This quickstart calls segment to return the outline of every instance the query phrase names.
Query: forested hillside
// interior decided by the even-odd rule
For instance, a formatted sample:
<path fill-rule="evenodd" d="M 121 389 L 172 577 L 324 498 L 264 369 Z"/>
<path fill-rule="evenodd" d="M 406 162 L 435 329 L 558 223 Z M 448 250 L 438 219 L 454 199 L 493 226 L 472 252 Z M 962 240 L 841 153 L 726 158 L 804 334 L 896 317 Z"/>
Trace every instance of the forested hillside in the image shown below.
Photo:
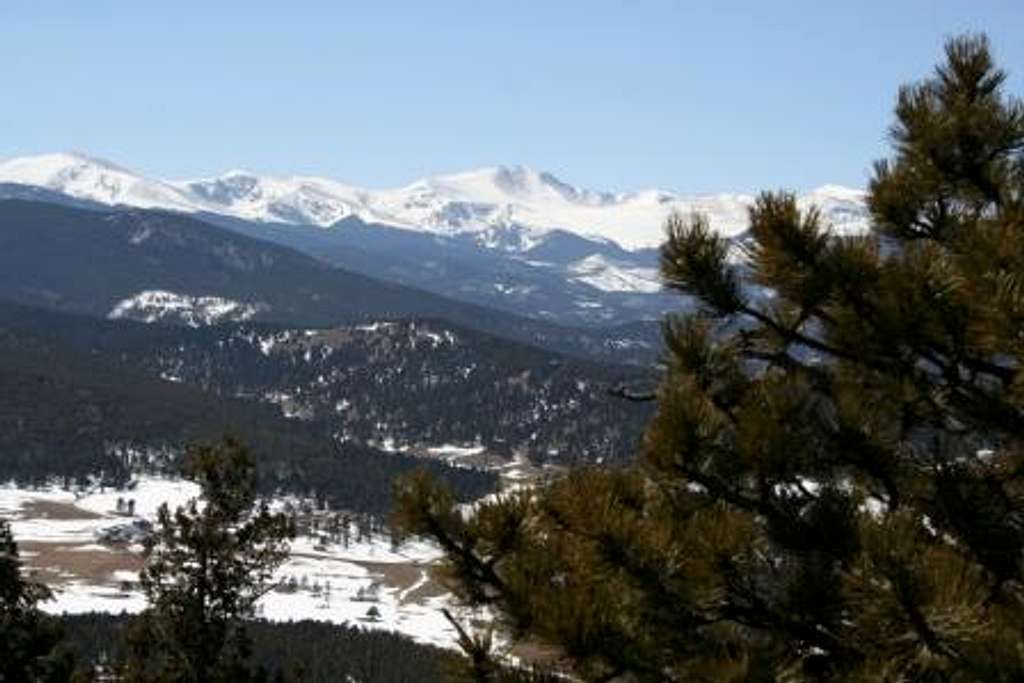
<path fill-rule="evenodd" d="M 416 643 L 398 634 L 367 630 L 356 626 L 336 625 L 313 621 L 278 623 L 255 621 L 248 625 L 248 633 L 252 640 L 253 662 L 271 680 L 300 680 L 306 683 L 334 683 L 338 681 L 355 680 L 365 683 L 402 683 L 410 681 L 421 683 L 441 683 L 453 669 L 454 653 Z M 131 620 L 126 615 L 86 614 L 64 617 L 63 622 L 67 631 L 66 646 L 83 661 L 114 663 L 123 653 L 123 635 Z"/>
<path fill-rule="evenodd" d="M 326 495 L 337 505 L 380 512 L 386 511 L 388 483 L 392 474 L 423 463 L 439 469 L 442 465 L 389 450 L 429 456 L 428 449 L 449 445 L 470 446 L 506 458 L 516 455 L 554 464 L 628 459 L 649 413 L 647 406 L 616 399 L 608 393 L 621 382 L 649 381 L 650 375 L 632 369 L 573 360 L 436 321 L 387 322 L 317 330 L 241 324 L 194 329 L 64 315 L 10 304 L 0 304 L 0 372 L 8 389 L 0 397 L 1 476 L 31 481 L 55 474 L 74 478 L 102 472 L 113 480 L 126 477 L 128 461 L 156 460 L 190 441 L 216 438 L 224 432 L 240 434 L 252 443 L 265 472 L 264 485 Z M 441 469 L 466 495 L 484 492 L 492 486 L 491 477 L 462 467 Z"/>
<path fill-rule="evenodd" d="M 605 329 L 578 329 L 540 320 L 532 320 L 372 278 L 332 266 L 292 249 L 252 238 L 180 214 L 145 210 L 91 210 L 18 200 L 0 200 L 0 299 L 101 318 L 154 292 L 166 292 L 181 297 L 201 297 L 234 305 L 237 318 L 291 325 L 319 327 L 385 318 L 438 317 L 476 330 L 584 358 L 647 363 L 656 356 L 658 345 L 657 325 L 647 322 Z"/>
<path fill-rule="evenodd" d="M 114 485 L 126 480 L 133 469 L 172 468 L 186 443 L 217 440 L 226 433 L 241 435 L 251 445 L 259 462 L 263 489 L 323 495 L 333 506 L 383 514 L 389 509 L 391 478 L 399 472 L 425 466 L 447 478 L 469 499 L 494 489 L 494 476 L 471 469 L 457 469 L 353 442 L 340 443 L 315 425 L 283 418 L 276 406 L 204 393 L 201 389 L 148 376 L 122 358 L 41 335 L 0 327 L 0 444 L 0 479 L 35 484 L 58 477 L 70 483 L 99 475 Z"/>

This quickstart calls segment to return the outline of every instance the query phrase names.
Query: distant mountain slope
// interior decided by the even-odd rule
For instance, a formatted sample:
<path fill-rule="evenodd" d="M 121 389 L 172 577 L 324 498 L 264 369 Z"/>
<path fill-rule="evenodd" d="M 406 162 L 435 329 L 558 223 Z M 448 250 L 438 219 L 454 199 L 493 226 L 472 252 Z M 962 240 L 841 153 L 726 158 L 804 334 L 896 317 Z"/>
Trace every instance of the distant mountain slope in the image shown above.
<path fill-rule="evenodd" d="M 125 350 L 116 351 L 104 345 L 99 330 L 106 327 L 113 338 L 134 325 L 96 321 L 0 304 L 0 480 L 39 483 L 59 477 L 71 479 L 102 476 L 113 482 L 127 477 L 130 463 L 168 464 L 187 443 L 220 439 L 226 432 L 240 437 L 253 447 L 261 472 L 261 483 L 269 493 L 277 489 L 304 494 L 319 493 L 339 507 L 381 514 L 388 512 L 392 477 L 401 472 L 427 466 L 452 483 L 468 500 L 494 489 L 495 477 L 478 471 L 451 468 L 353 442 L 340 443 L 308 423 L 283 418 L 276 406 L 207 393 L 200 387 L 158 379 L 136 365 Z M 144 339 L 128 331 L 121 341 Z"/>
<path fill-rule="evenodd" d="M 383 280 L 400 283 L 447 297 L 527 317 L 568 325 L 597 328 L 661 320 L 665 313 L 681 308 L 679 296 L 662 291 L 657 268 L 657 250 L 626 251 L 610 242 L 594 242 L 565 231 L 551 231 L 543 241 L 521 254 L 482 246 L 469 235 L 442 237 L 376 224 L 366 224 L 356 218 L 345 219 L 332 229 L 249 222 L 210 214 L 200 214 L 203 220 L 249 235 L 298 249 L 321 260 Z"/>
<path fill-rule="evenodd" d="M 658 320 L 680 305 L 677 298 L 660 291 L 656 248 L 662 240 L 664 220 L 672 211 L 705 213 L 717 231 L 734 238 L 743 235 L 752 196 L 733 193 L 691 196 L 656 190 L 617 193 L 597 192 L 572 186 L 548 174 L 521 167 L 499 167 L 428 178 L 397 189 L 371 190 L 313 177 L 267 177 L 236 171 L 214 178 L 180 182 L 148 178 L 108 162 L 81 155 L 57 154 L 0 162 L 0 197 L 28 198 L 86 206 L 161 208 L 195 215 L 220 226 L 294 248 L 346 269 L 522 316 L 576 326 L 599 327 Z M 825 185 L 800 197 L 801 205 L 817 204 L 839 232 L 865 231 L 868 220 L 861 190 Z"/>
<path fill-rule="evenodd" d="M 441 318 L 492 334 L 582 356 L 648 363 L 657 349 L 656 331 L 650 327 L 584 331 L 514 316 L 335 268 L 295 250 L 255 239 L 178 214 L 144 210 L 94 211 L 16 200 L 0 201 L 0 299 L 102 317 L 109 315 L 149 319 L 162 294 L 174 295 L 167 305 L 179 306 L 181 300 L 217 300 L 250 312 L 246 319 L 318 327 L 369 319 L 412 317 Z"/>
<path fill-rule="evenodd" d="M 75 474 L 116 466 L 108 446 L 121 443 L 152 447 L 217 436 L 224 429 L 244 435 L 282 457 L 289 447 L 317 461 L 331 457 L 335 445 L 354 458 L 371 456 L 380 448 L 426 454 L 448 446 L 504 457 L 523 456 L 549 464 L 631 459 L 651 407 L 613 398 L 607 391 L 622 381 L 651 382 L 648 372 L 578 361 L 433 320 L 379 322 L 315 330 L 243 323 L 194 329 L 74 316 L 0 302 L 0 478 L 35 471 Z M 52 466 L 37 469 L 33 457 Z"/>

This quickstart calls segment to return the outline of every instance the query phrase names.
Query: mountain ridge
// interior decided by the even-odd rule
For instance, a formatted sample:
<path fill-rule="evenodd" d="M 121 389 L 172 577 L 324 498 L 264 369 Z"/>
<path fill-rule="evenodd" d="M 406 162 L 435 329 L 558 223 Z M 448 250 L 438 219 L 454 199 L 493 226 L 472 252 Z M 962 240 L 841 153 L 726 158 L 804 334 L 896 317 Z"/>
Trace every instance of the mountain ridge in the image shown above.
<path fill-rule="evenodd" d="M 218 176 L 177 181 L 149 177 L 112 162 L 77 152 L 15 158 L 0 163 L 0 182 L 47 188 L 77 199 L 91 200 L 110 206 L 122 205 L 200 213 L 213 213 L 245 220 L 330 228 L 346 218 L 444 236 L 517 228 L 535 242 L 554 229 L 562 229 L 590 239 L 606 239 L 628 250 L 656 247 L 661 242 L 663 221 L 671 211 L 707 213 L 714 228 L 731 237 L 746 229 L 746 211 L 755 197 L 744 193 L 689 195 L 656 189 L 621 192 L 596 191 L 572 185 L 547 172 L 523 166 L 496 166 L 428 177 L 397 188 L 369 189 L 311 175 L 273 176 L 234 170 Z M 817 204 L 840 231 L 865 230 L 862 190 L 835 185 L 825 185 L 800 195 L 801 205 Z"/>
<path fill-rule="evenodd" d="M 620 328 L 585 330 L 541 320 L 532 320 L 469 302 L 456 300 L 332 265 L 295 249 L 177 213 L 139 209 L 97 211 L 14 199 L 0 201 L 0 299 L 98 317 L 121 317 L 121 310 L 137 318 L 151 315 L 136 304 L 160 297 L 176 309 L 181 306 L 248 311 L 246 319 L 295 325 L 320 326 L 371 319 L 403 317 L 437 317 L 503 337 L 586 357 L 623 357 L 622 343 L 631 343 L 636 361 L 655 354 L 656 331 Z"/>
<path fill-rule="evenodd" d="M 16 198 L 97 209 L 156 209 L 176 212 L 244 235 L 295 249 L 326 263 L 371 277 L 526 318 L 585 328 L 652 323 L 688 303 L 663 290 L 659 275 L 658 252 L 665 220 L 672 211 L 704 213 L 718 233 L 738 243 L 745 239 L 752 195 L 724 193 L 687 197 L 660 190 L 615 193 L 594 191 L 566 183 L 551 174 L 520 166 L 498 166 L 422 179 L 396 189 L 371 190 L 311 176 L 261 176 L 238 170 L 218 176 L 173 182 L 143 177 L 115 164 L 80 154 L 55 154 L 0 162 L 0 198 Z M 800 198 L 801 206 L 819 205 L 825 219 L 840 234 L 861 233 L 869 228 L 863 191 L 828 184 Z"/>

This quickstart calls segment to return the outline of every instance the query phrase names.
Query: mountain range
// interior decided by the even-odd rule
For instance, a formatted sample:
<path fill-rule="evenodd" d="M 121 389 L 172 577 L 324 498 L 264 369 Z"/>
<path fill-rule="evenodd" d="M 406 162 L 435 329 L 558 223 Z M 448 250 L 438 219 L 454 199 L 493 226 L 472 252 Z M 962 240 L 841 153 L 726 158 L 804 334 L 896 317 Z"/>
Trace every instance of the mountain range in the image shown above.
<path fill-rule="evenodd" d="M 369 191 L 315 178 L 264 178 L 236 171 L 210 181 L 157 181 L 82 155 L 50 155 L 0 163 L 0 373 L 9 395 L 0 410 L 7 476 L 84 475 L 111 467 L 109 443 L 157 450 L 233 426 L 270 444 L 279 433 L 293 442 L 260 458 L 280 465 L 276 453 L 307 453 L 276 484 L 301 487 L 311 472 L 334 472 L 330 490 L 347 504 L 376 510 L 391 471 L 410 465 L 397 451 L 430 453 L 451 444 L 497 456 L 552 463 L 629 459 L 650 407 L 613 399 L 623 386 L 645 388 L 654 384 L 662 315 L 687 305 L 685 298 L 661 291 L 657 275 L 659 225 L 673 211 L 705 211 L 717 231 L 740 244 L 747 237 L 744 216 L 753 198 L 743 195 L 685 198 L 665 192 L 603 193 L 573 187 L 548 174 L 521 168 L 497 168 L 424 180 L 397 190 Z M 828 186 L 800 198 L 802 205 L 818 204 L 838 233 L 867 230 L 867 212 L 860 191 Z M 393 453 L 372 484 L 344 484 L 382 453 Z M 351 451 L 346 469 L 323 454 L 327 445 Z M 491 479 L 465 474 L 467 490 L 490 486 Z M 765 294 L 748 284 L 749 297 Z"/>
<path fill-rule="evenodd" d="M 101 318 L 171 323 L 193 326 L 242 321 L 264 322 L 311 327 L 402 318 L 439 318 L 493 335 L 580 357 L 648 363 L 656 350 L 657 330 L 645 324 L 585 329 L 532 319 L 434 294 L 336 267 L 286 246 L 260 240 L 181 214 L 147 209 L 90 210 L 42 202 L 11 199 L 0 201 L 0 299 L 24 305 Z"/>
<path fill-rule="evenodd" d="M 671 212 L 706 214 L 715 230 L 731 238 L 742 239 L 752 195 L 731 193 L 691 196 L 659 190 L 614 193 L 578 188 L 548 173 L 521 167 L 496 167 L 424 179 L 400 188 L 375 190 L 309 176 L 268 177 L 235 170 L 214 178 L 178 181 L 151 178 L 106 161 L 79 154 L 51 154 L 0 162 L 0 196 L 64 203 L 83 208 L 155 209 L 183 213 L 237 232 L 291 247 L 334 265 L 369 276 L 523 316 L 566 324 L 602 327 L 658 319 L 681 305 L 679 298 L 662 292 L 657 273 L 657 248 L 662 239 L 664 221 Z M 799 196 L 801 206 L 817 205 L 838 233 L 866 231 L 867 215 L 862 190 L 827 185 Z"/>

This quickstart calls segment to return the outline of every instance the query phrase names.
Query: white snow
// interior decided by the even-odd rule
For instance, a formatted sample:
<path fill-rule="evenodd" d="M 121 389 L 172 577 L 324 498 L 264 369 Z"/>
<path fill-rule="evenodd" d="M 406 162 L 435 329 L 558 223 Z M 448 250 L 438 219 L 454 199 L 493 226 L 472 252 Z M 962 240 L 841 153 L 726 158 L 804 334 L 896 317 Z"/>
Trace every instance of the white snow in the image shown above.
<path fill-rule="evenodd" d="M 219 177 L 177 182 L 147 178 L 102 160 L 75 154 L 52 154 L 0 162 L 0 181 L 43 187 L 77 198 L 108 204 L 193 212 L 205 211 L 249 220 L 329 227 L 346 217 L 441 235 L 473 234 L 482 246 L 521 251 L 528 249 L 555 228 L 618 244 L 627 249 L 657 247 L 663 240 L 663 222 L 672 211 L 688 214 L 695 211 L 707 215 L 713 228 L 726 236 L 735 236 L 747 229 L 748 210 L 755 199 L 750 195 L 733 193 L 691 196 L 660 190 L 625 192 L 597 192 L 568 185 L 550 174 L 523 167 L 494 167 L 424 179 L 395 189 L 370 190 L 322 178 L 302 176 L 270 177 L 235 170 Z M 834 185 L 824 185 L 800 196 L 801 207 L 817 204 L 838 231 L 846 233 L 866 230 L 867 220 L 863 191 Z"/>
<path fill-rule="evenodd" d="M 118 302 L 108 314 L 108 319 L 129 319 L 147 323 L 166 322 L 176 322 L 192 327 L 208 326 L 227 321 L 232 322 L 242 322 L 250 319 L 258 313 L 270 309 L 267 305 L 262 303 L 250 304 L 215 296 L 195 296 L 162 290 L 145 290 Z"/>
<path fill-rule="evenodd" d="M 135 516 L 154 520 L 159 507 L 165 502 L 172 508 L 183 505 L 200 494 L 199 486 L 192 481 L 159 477 L 145 476 L 131 481 L 126 488 L 121 490 L 108 488 L 103 492 L 95 492 L 77 499 L 74 503 L 76 507 L 101 515 L 116 513 L 118 499 L 134 501 Z"/>
<path fill-rule="evenodd" d="M 445 459 L 457 459 L 481 455 L 487 450 L 483 445 L 476 444 L 469 446 L 454 444 L 443 444 L 438 446 L 431 446 L 426 448 L 426 452 L 432 456 Z"/>
<path fill-rule="evenodd" d="M 354 329 L 364 332 L 369 332 L 371 333 L 383 330 L 389 330 L 394 329 L 397 325 L 397 323 L 384 321 L 386 322 L 374 322 L 369 324 L 356 326 Z"/>
<path fill-rule="evenodd" d="M 182 504 L 198 495 L 198 486 L 191 482 L 157 477 L 142 477 L 131 482 L 127 488 L 119 490 L 108 487 L 102 490 L 96 489 L 83 493 L 62 490 L 56 485 L 36 490 L 20 489 L 10 485 L 0 486 L 0 514 L 9 519 L 16 539 L 52 543 L 92 544 L 101 531 L 124 524 L 132 518 L 117 513 L 117 499 L 134 500 L 135 517 L 155 519 L 157 509 L 165 501 L 173 507 Z M 74 506 L 85 513 L 80 519 L 56 519 L 26 516 L 25 507 L 33 503 L 55 503 Z M 98 547 L 107 551 L 106 546 Z"/>
<path fill-rule="evenodd" d="M 280 587 L 266 595 L 257 606 L 259 615 L 274 620 L 312 619 L 399 631 L 421 642 L 453 648 L 457 635 L 439 611 L 442 607 L 454 608 L 450 596 L 418 598 L 413 594 L 429 581 L 428 568 L 443 555 L 435 545 L 422 541 L 410 541 L 394 547 L 388 539 L 379 536 L 360 539 L 355 532 L 348 546 L 302 535 L 291 543 L 291 557 L 274 576 Z M 124 489 L 91 490 L 80 494 L 53 486 L 37 489 L 24 489 L 0 484 L 0 514 L 11 522 L 12 530 L 18 543 L 53 544 L 63 550 L 75 552 L 137 553 L 139 548 L 117 549 L 96 543 L 97 536 L 107 529 L 132 522 L 132 518 L 117 512 L 117 499 L 134 500 L 136 517 L 153 521 L 162 502 L 176 508 L 199 495 L 199 486 L 184 480 L 144 475 Z M 55 599 L 42 605 L 50 613 L 78 613 L 94 611 L 137 613 L 147 606 L 137 584 L 139 578 L 134 570 L 115 569 L 101 579 L 88 581 L 62 566 L 58 579 L 51 583 Z M 387 575 L 377 568 L 391 564 L 413 567 L 420 574 L 409 586 L 389 585 Z M 58 503 L 81 515 L 73 519 L 55 519 L 38 516 L 33 506 L 42 503 Z M 22 556 L 29 570 L 58 568 L 37 566 L 32 563 L 41 553 L 22 550 Z M 281 509 L 286 501 L 274 499 L 274 509 Z M 380 615 L 372 618 L 366 614 L 372 606 Z"/>
<path fill-rule="evenodd" d="M 97 612 L 119 613 L 123 612 L 138 613 L 145 609 L 146 603 L 144 596 L 136 591 L 124 592 L 119 586 L 112 584 L 97 585 L 78 581 L 70 581 L 53 589 L 55 599 L 42 605 L 43 610 L 52 614 L 59 614 L 63 613 L 74 614 Z"/>
<path fill-rule="evenodd" d="M 111 580 L 119 582 L 135 582 L 139 580 L 139 574 L 136 572 L 128 570 L 116 570 L 110 574 Z"/>
<path fill-rule="evenodd" d="M 651 268 L 634 267 L 619 265 L 606 259 L 602 256 L 595 254 L 570 264 L 568 270 L 572 275 L 571 279 L 585 283 L 604 292 L 621 292 L 654 293 L 662 290 L 657 269 Z"/>
<path fill-rule="evenodd" d="M 93 201 L 109 205 L 125 205 L 140 208 L 160 208 L 188 211 L 196 210 L 192 199 L 176 187 L 162 181 L 148 179 L 107 161 L 76 153 L 72 154 L 52 154 L 14 159 L 0 164 L 0 182 L 26 184 L 60 192 L 74 198 Z"/>

